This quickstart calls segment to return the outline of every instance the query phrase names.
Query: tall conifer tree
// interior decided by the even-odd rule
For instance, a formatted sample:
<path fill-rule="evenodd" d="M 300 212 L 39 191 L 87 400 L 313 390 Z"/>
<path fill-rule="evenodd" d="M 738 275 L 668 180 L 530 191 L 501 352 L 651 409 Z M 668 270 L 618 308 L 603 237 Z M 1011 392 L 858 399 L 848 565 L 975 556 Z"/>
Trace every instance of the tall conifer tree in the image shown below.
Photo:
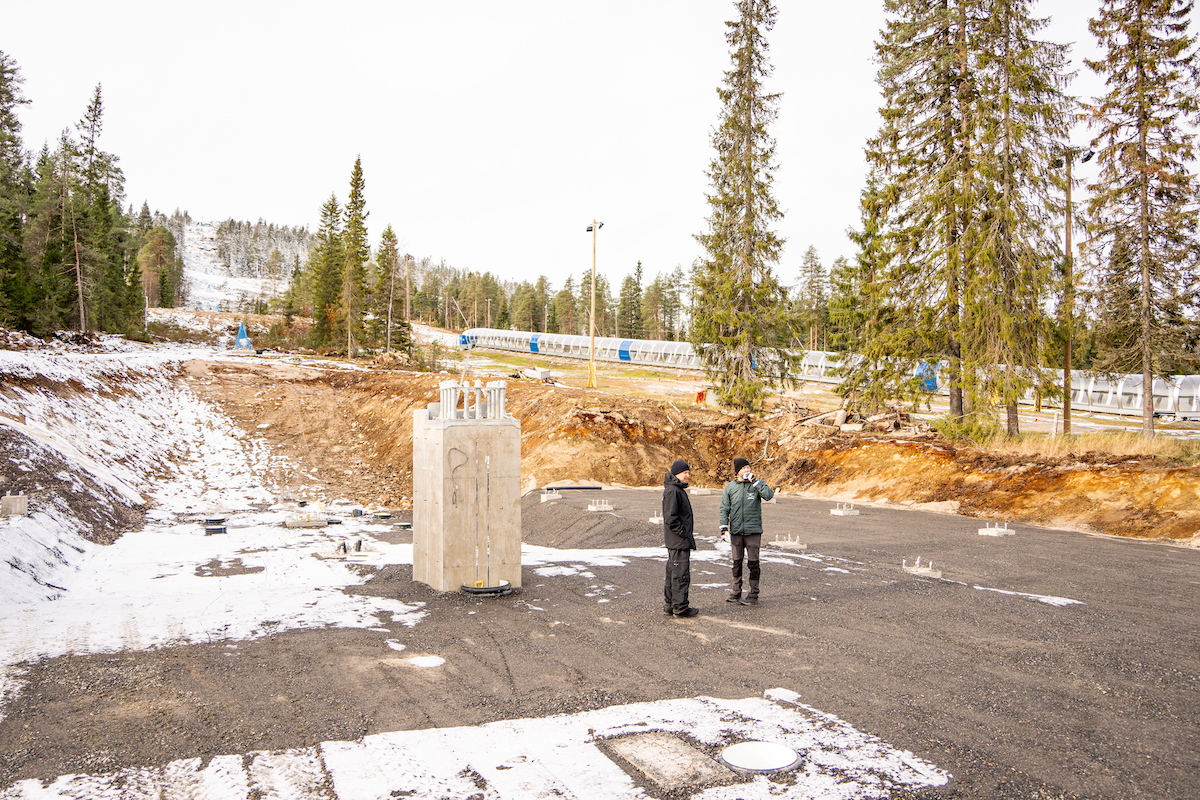
<path fill-rule="evenodd" d="M 21 91 L 23 80 L 19 67 L 12 57 L 0 50 L 0 321 L 14 327 L 27 327 L 33 299 L 29 293 L 30 287 L 22 250 L 22 216 L 26 209 L 28 197 L 24 151 L 20 134 L 21 126 L 16 114 L 18 107 L 28 103 Z"/>
<path fill-rule="evenodd" d="M 973 405 L 986 408 L 994 397 L 1005 408 L 1008 434 L 1018 434 L 1017 403 L 1024 392 L 1040 380 L 1046 339 L 1046 303 L 1052 261 L 1059 251 L 1057 226 L 1061 204 L 1053 161 L 1066 138 L 1069 98 L 1065 95 L 1067 47 L 1038 40 L 1036 35 L 1048 22 L 1031 16 L 1031 0 L 992 0 L 979 31 L 977 141 L 975 157 L 977 210 L 969 279 L 964 286 L 966 350 L 971 354 Z"/>
<path fill-rule="evenodd" d="M 311 275 L 311 300 L 314 318 L 313 343 L 319 346 L 326 346 L 332 344 L 335 317 L 345 261 L 341 231 L 342 214 L 336 195 L 332 195 L 322 206 L 319 229 L 316 235 L 317 243 L 309 257 L 309 271 Z"/>
<path fill-rule="evenodd" d="M 696 237 L 706 252 L 695 277 L 697 296 L 690 336 L 722 401 L 746 409 L 760 408 L 767 385 L 793 382 L 791 376 L 800 355 L 791 349 L 800 325 L 787 300 L 786 291 L 773 274 L 784 240 L 770 227 L 782 217 L 771 191 L 775 173 L 775 142 L 768 129 L 776 117 L 779 94 L 767 92 L 765 83 L 772 73 L 766 35 L 774 26 L 777 12 L 772 0 L 737 0 L 737 18 L 726 23 L 726 38 L 733 62 L 717 92 L 723 106 L 711 139 L 715 154 L 707 172 L 711 183 L 707 232 Z"/>
<path fill-rule="evenodd" d="M 1200 198 L 1195 167 L 1194 126 L 1200 109 L 1195 36 L 1188 34 L 1192 0 L 1105 0 L 1089 26 L 1105 54 L 1086 65 L 1106 79 L 1107 93 L 1098 100 L 1094 121 L 1100 171 L 1089 206 L 1094 219 L 1095 258 L 1108 273 L 1100 280 L 1135 291 L 1136 307 L 1129 312 L 1138 320 L 1137 355 L 1143 383 L 1143 435 L 1154 434 L 1153 376 L 1164 374 L 1170 364 L 1197 364 L 1194 355 L 1183 352 L 1180 346 L 1195 334 L 1200 272 L 1200 242 L 1196 241 Z M 1102 339 L 1101 368 L 1112 368 L 1129 362 L 1129 346 Z M 1139 276 L 1134 284 L 1122 279 L 1129 273 Z"/>
<path fill-rule="evenodd" d="M 366 265 L 371 256 L 365 219 L 369 213 L 365 209 L 365 183 L 360 157 L 355 161 L 350 181 L 350 189 L 345 210 L 344 248 L 345 264 L 342 275 L 341 309 L 346 329 L 347 355 L 352 358 L 356 356 L 359 345 L 363 338 L 364 299 L 366 294 Z"/>
<path fill-rule="evenodd" d="M 894 350 L 888 355 L 912 376 L 924 360 L 947 360 L 952 418 L 964 419 L 964 389 L 972 412 L 989 413 L 996 400 L 1008 408 L 1009 433 L 1017 433 L 1016 400 L 1037 376 L 1044 344 L 1043 325 L 1050 262 L 1056 252 L 1054 228 L 1057 210 L 1051 161 L 1066 132 L 1065 48 L 1035 39 L 1044 22 L 1031 17 L 1028 0 L 890 0 L 884 5 L 890 16 L 877 47 L 884 104 L 882 129 L 867 145 L 873 183 L 870 201 L 875 221 L 882 224 L 889 256 L 886 270 L 874 273 L 890 301 L 874 305 L 895 310 L 874 340 Z"/>

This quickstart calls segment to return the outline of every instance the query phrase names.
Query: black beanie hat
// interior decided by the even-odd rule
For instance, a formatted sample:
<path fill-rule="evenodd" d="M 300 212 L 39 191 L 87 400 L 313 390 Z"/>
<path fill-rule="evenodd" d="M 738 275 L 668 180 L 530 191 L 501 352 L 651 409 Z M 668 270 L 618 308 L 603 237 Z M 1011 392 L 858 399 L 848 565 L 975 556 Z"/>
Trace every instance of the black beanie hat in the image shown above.
<path fill-rule="evenodd" d="M 683 460 L 675 460 L 671 466 L 670 473 L 673 475 L 678 475 L 685 471 L 689 471 L 690 469 L 689 465 Z"/>
<path fill-rule="evenodd" d="M 733 463 L 735 474 L 740 473 L 743 467 L 749 466 L 749 462 L 747 459 L 740 457 L 735 458 Z"/>

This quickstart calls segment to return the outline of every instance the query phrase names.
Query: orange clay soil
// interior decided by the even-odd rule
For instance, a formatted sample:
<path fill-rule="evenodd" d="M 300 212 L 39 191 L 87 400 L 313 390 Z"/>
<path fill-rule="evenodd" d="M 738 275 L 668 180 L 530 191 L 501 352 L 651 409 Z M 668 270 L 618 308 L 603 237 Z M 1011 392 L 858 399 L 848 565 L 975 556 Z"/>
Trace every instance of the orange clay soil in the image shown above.
<path fill-rule="evenodd" d="M 719 488 L 727 478 L 734 456 L 749 457 L 757 474 L 782 491 L 847 500 L 905 503 L 977 517 L 1200 544 L 1200 468 L 1175 466 L 1149 458 L 1078 453 L 1062 458 L 1017 458 L 954 445 L 935 435 L 821 434 L 786 413 L 765 419 L 667 402 L 520 380 L 508 380 L 508 411 L 522 421 L 522 479 L 526 491 L 561 479 L 642 486 L 660 486 L 665 468 L 677 457 L 690 462 L 693 486 Z M 192 361 L 184 367 L 188 384 L 239 422 L 249 435 L 261 435 L 282 458 L 266 479 L 285 495 L 348 499 L 384 507 L 411 508 L 412 487 L 412 411 L 437 400 L 437 383 L 452 376 L 395 370 L 335 371 L 259 359 L 234 362 Z"/>

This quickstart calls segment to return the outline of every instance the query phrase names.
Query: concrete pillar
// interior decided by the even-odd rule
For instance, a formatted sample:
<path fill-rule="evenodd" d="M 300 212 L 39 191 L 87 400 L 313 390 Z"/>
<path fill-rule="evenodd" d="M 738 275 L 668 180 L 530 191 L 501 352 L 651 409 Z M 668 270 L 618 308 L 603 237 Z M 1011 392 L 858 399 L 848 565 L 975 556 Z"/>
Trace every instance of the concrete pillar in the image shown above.
<path fill-rule="evenodd" d="M 413 578 L 439 591 L 458 591 L 464 586 L 484 588 L 501 586 L 506 580 L 513 588 L 521 587 L 520 464 L 520 421 L 505 414 L 505 382 L 495 381 L 483 387 L 478 380 L 473 387 L 450 380 L 440 383 L 440 402 L 413 412 L 414 503 L 413 522 Z"/>
<path fill-rule="evenodd" d="M 22 493 L 14 495 L 7 492 L 0 500 L 0 516 L 19 515 L 23 516 L 28 515 L 28 497 Z"/>

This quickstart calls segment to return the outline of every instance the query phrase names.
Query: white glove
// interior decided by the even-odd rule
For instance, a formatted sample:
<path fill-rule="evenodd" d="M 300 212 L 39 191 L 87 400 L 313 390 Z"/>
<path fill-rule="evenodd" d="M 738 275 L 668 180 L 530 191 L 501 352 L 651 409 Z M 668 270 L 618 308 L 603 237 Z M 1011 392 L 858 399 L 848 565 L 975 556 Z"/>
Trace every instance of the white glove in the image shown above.
<path fill-rule="evenodd" d="M 746 473 L 746 474 L 745 478 L 748 483 L 753 483 L 755 479 L 753 473 Z"/>

